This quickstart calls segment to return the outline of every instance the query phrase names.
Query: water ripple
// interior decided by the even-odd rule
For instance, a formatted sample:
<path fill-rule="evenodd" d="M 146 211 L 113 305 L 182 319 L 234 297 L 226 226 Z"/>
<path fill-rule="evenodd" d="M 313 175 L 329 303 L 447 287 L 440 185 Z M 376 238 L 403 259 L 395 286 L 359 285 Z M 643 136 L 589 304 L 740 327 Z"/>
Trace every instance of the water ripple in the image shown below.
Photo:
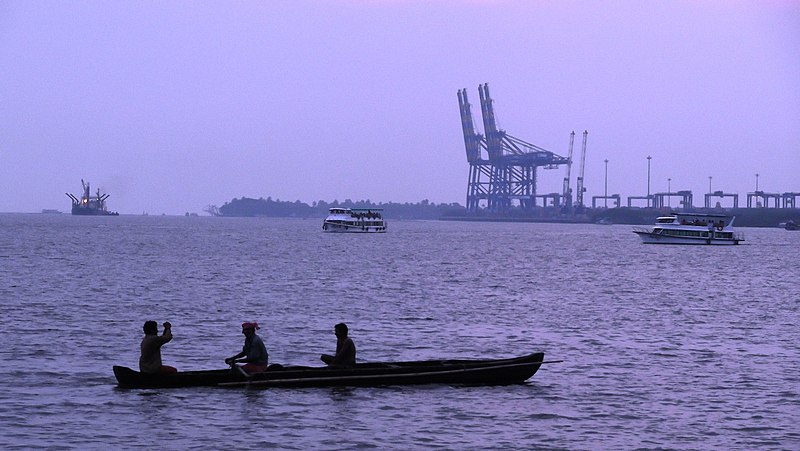
<path fill-rule="evenodd" d="M 641 245 L 625 226 L 465 223 L 395 221 L 389 234 L 369 237 L 321 234 L 316 220 L 141 217 L 92 218 L 40 215 L 0 215 L 0 292 L 5 327 L 0 332 L 0 446 L 6 449 L 53 448 L 108 449 L 161 445 L 178 450 L 252 446 L 287 449 L 395 448 L 488 449 L 800 449 L 800 429 L 796 424 L 800 394 L 800 306 L 796 296 L 798 235 L 779 230 L 747 230 L 749 245 L 726 249 Z M 560 363 L 547 364 L 526 384 L 496 387 L 437 386 L 268 390 L 244 389 L 126 390 L 115 388 L 111 365 L 136 366 L 143 320 L 172 321 L 176 338 L 164 348 L 164 360 L 180 369 L 222 368 L 224 359 L 242 346 L 238 325 L 242 320 L 259 320 L 272 362 L 317 365 L 320 353 L 334 351 L 333 323 L 349 322 L 362 361 L 513 356 L 539 350 Z"/>

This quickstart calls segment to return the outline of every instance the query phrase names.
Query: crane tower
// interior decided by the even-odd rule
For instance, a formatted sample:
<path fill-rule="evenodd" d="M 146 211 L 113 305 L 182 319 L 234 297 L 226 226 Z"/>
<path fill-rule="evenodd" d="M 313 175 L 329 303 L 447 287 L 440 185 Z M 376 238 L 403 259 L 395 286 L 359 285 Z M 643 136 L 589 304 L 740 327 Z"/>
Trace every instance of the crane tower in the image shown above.
<path fill-rule="evenodd" d="M 586 189 L 584 186 L 584 177 L 585 161 L 588 131 L 585 130 L 583 134 L 583 139 L 581 156 L 580 171 L 579 176 L 577 180 L 577 203 L 576 208 L 581 209 L 584 207 L 584 203 L 583 199 Z"/>
<path fill-rule="evenodd" d="M 567 170 L 566 175 L 563 181 L 562 194 L 564 202 L 563 203 L 564 207 L 568 209 L 572 207 L 572 191 L 570 186 L 571 178 L 572 157 L 573 153 L 573 148 L 575 133 L 573 130 L 570 135 L 570 141 L 568 153 L 567 164 Z"/>

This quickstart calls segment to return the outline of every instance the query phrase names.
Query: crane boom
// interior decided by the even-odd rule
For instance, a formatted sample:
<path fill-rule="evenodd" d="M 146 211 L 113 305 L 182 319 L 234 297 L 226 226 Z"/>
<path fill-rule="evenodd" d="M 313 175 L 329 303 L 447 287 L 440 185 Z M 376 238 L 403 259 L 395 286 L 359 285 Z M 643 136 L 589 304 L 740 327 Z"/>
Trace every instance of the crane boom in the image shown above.
<path fill-rule="evenodd" d="M 458 91 L 458 96 L 462 125 L 462 129 L 464 136 L 467 158 L 468 162 L 476 161 L 480 159 L 480 136 L 476 134 L 470 106 L 468 101 L 466 88 Z"/>
<path fill-rule="evenodd" d="M 490 160 L 494 160 L 503 157 L 503 145 L 502 132 L 497 128 L 496 119 L 492 104 L 492 100 L 490 96 L 488 84 L 484 83 L 478 87 L 484 125 L 484 131 L 487 144 L 487 150 Z"/>

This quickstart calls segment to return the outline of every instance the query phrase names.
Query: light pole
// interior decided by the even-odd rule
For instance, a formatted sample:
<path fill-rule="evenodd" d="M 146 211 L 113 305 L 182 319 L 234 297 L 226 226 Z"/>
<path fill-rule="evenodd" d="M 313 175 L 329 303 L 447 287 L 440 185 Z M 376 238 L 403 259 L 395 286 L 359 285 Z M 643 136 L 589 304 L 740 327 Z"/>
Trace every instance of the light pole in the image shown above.
<path fill-rule="evenodd" d="M 668 178 L 668 206 L 671 207 L 671 178 Z"/>
<path fill-rule="evenodd" d="M 650 208 L 650 166 L 651 156 L 647 156 L 648 163 L 647 184 L 647 207 Z"/>
<path fill-rule="evenodd" d="M 757 192 L 759 191 L 758 182 L 759 174 L 757 173 L 755 174 L 756 180 L 756 186 L 755 191 Z"/>
<path fill-rule="evenodd" d="M 605 182 L 604 201 L 604 205 L 606 209 L 607 207 L 607 200 L 608 192 L 607 188 L 608 168 L 608 159 L 604 159 L 605 167 Z"/>
<path fill-rule="evenodd" d="M 713 193 L 712 192 L 712 176 L 709 176 L 709 194 Z"/>

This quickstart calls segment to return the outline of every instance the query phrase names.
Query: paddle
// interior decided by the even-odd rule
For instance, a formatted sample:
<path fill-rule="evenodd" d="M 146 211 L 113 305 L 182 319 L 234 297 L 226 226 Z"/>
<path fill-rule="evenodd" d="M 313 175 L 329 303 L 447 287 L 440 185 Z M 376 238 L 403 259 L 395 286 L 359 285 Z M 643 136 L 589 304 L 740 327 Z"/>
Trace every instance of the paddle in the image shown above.
<path fill-rule="evenodd" d="M 231 369 L 235 369 L 243 376 L 247 379 L 250 380 L 252 377 L 252 375 L 247 373 L 243 368 L 237 365 L 233 361 L 229 364 L 231 365 Z"/>

